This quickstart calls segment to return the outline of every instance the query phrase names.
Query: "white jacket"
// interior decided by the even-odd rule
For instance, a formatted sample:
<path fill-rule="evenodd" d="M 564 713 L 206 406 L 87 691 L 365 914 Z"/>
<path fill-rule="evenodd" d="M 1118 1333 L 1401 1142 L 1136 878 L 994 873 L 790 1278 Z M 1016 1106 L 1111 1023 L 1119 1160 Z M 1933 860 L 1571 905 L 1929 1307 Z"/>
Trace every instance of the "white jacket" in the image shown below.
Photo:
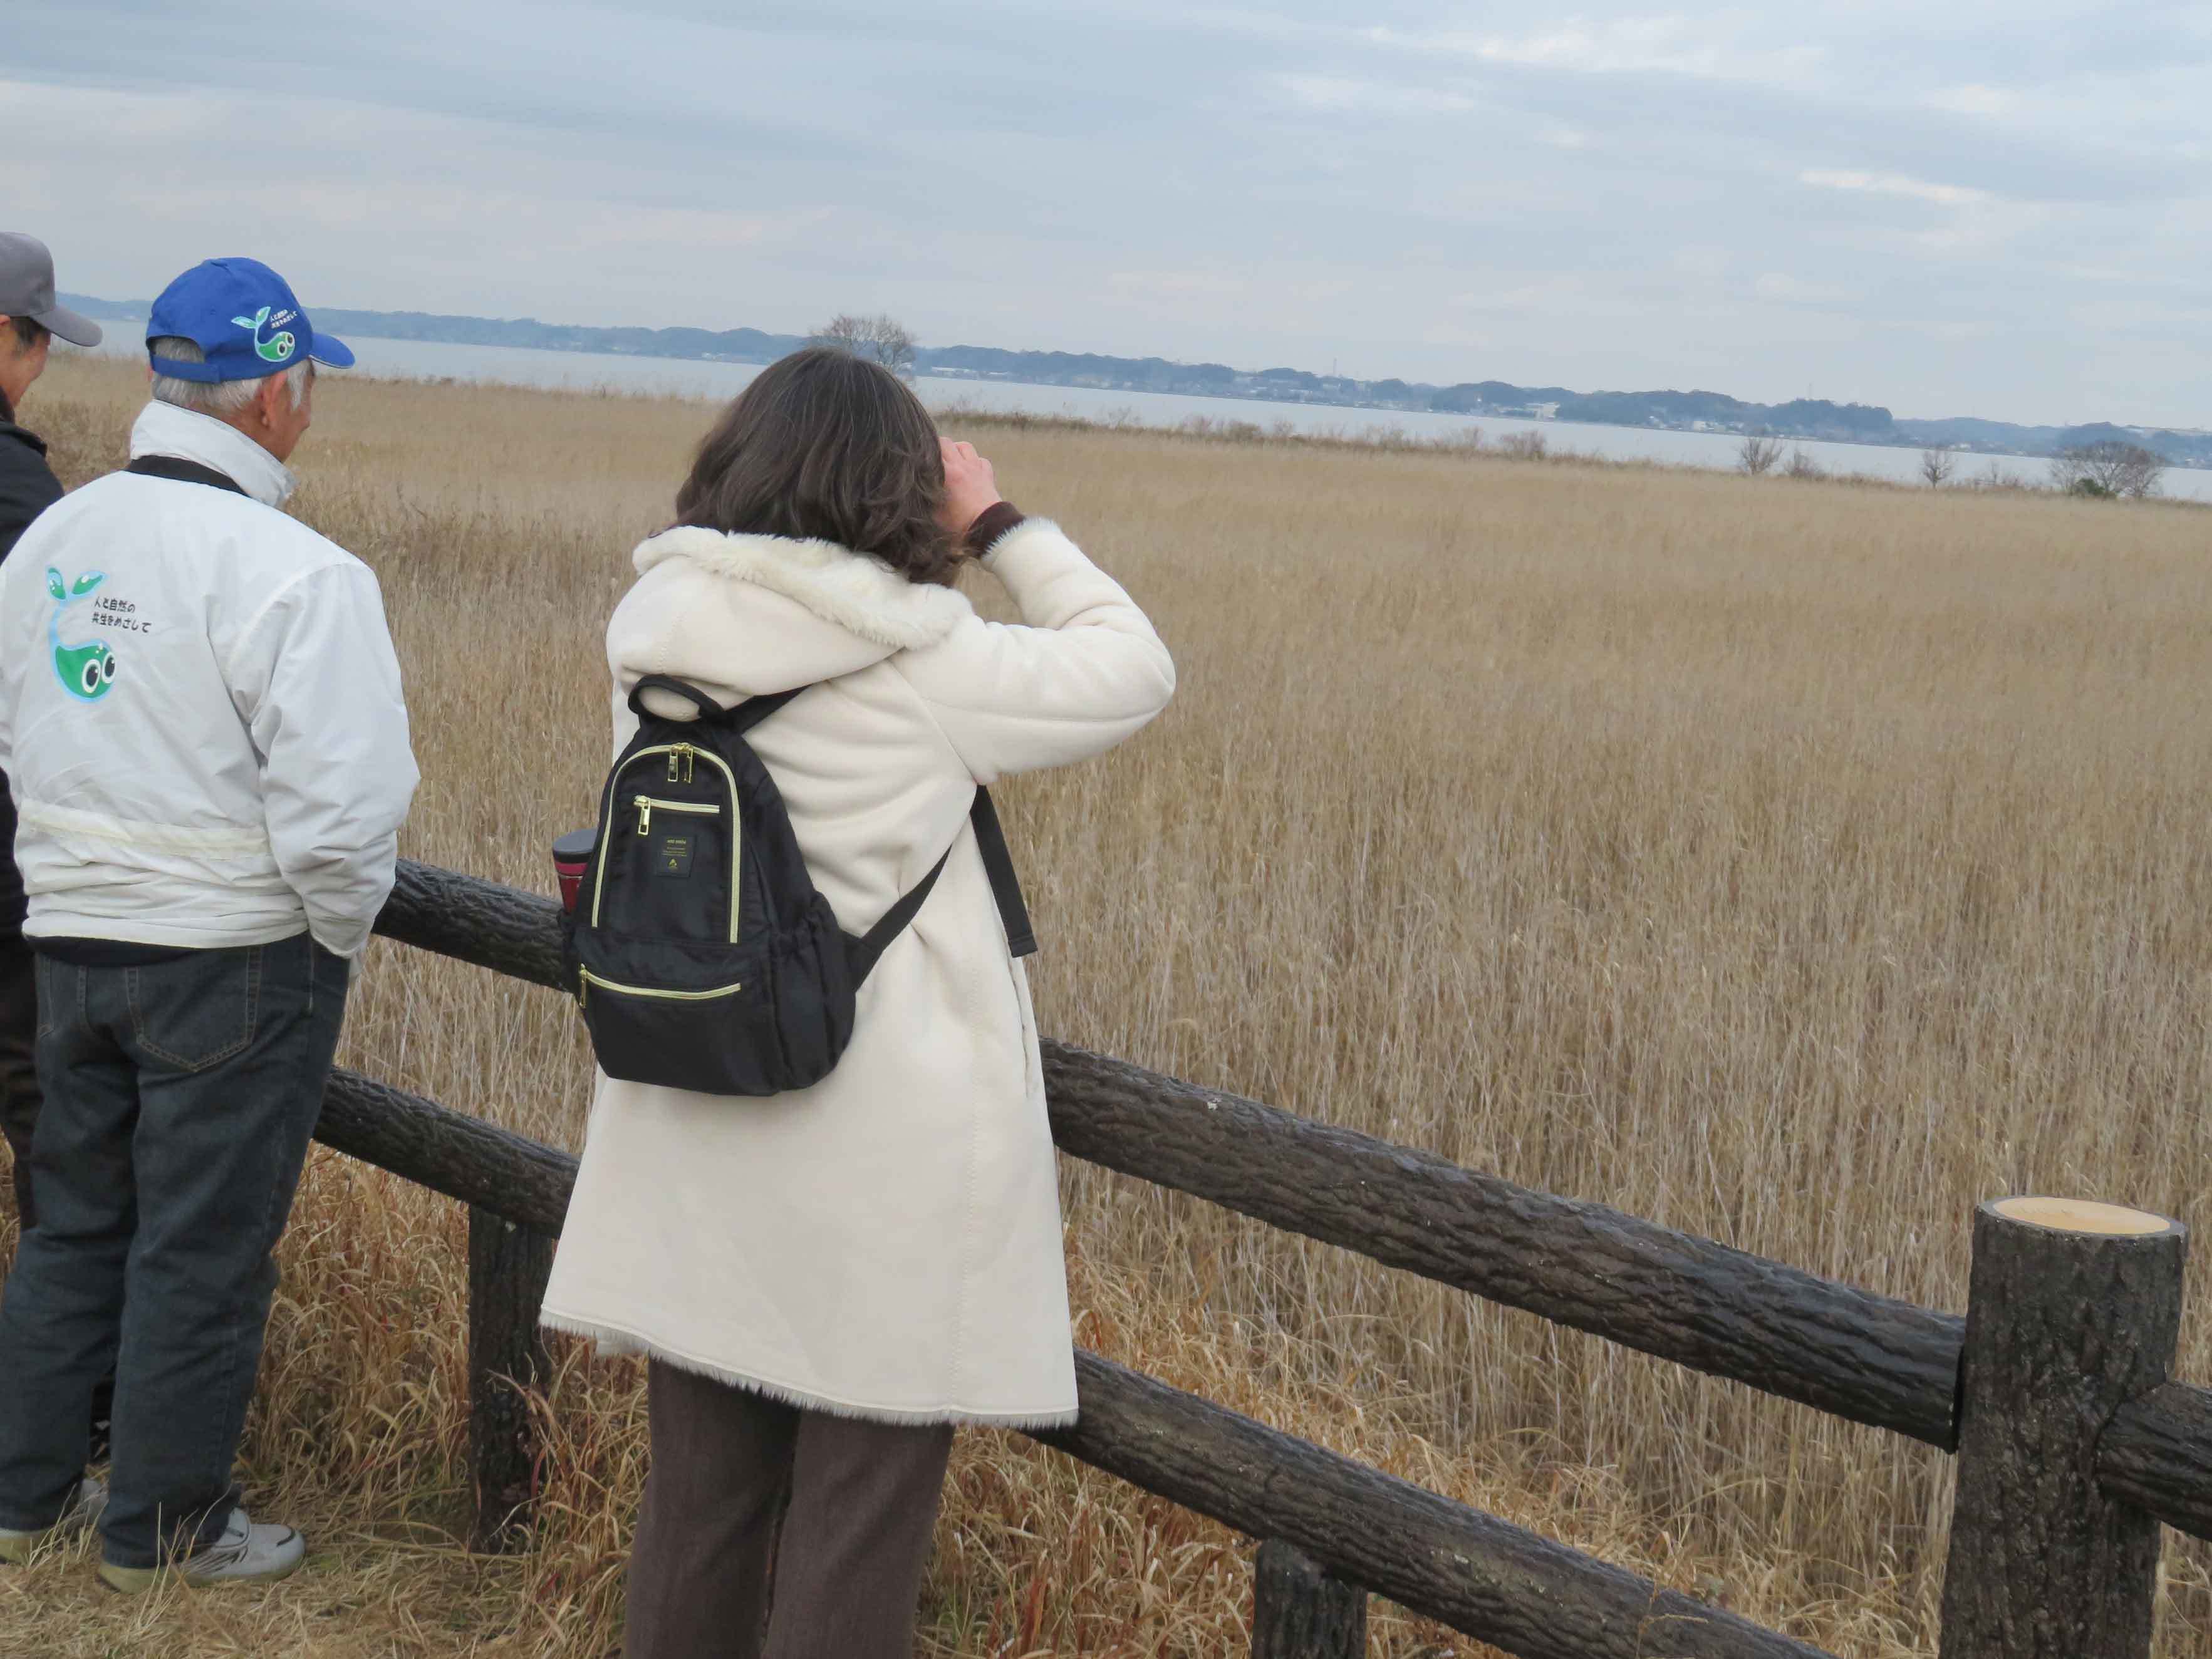
<path fill-rule="evenodd" d="M 863 933 L 951 847 L 940 881 L 860 989 L 853 1041 L 834 1072 L 812 1088 L 759 1100 L 721 1097 L 601 1079 L 543 1314 L 546 1324 L 812 1408 L 896 1423 L 1065 1424 L 1077 1407 L 1053 1147 L 1024 967 L 1012 959 L 968 817 L 976 782 L 1097 756 L 1134 732 L 1168 704 L 1176 680 L 1169 653 L 1130 597 L 1049 522 L 1032 519 L 1004 535 L 986 561 L 1018 607 L 1024 626 L 986 623 L 958 592 L 913 583 L 875 561 L 828 544 L 677 528 L 637 550 L 638 580 L 608 627 L 617 748 L 635 731 L 625 695 L 647 672 L 684 677 L 724 702 L 822 681 L 747 735 L 779 787 L 811 874 L 848 933 Z M 1039 915 L 1046 949 L 1058 938 L 1050 915 Z"/>
<path fill-rule="evenodd" d="M 350 554 L 278 510 L 295 486 L 290 471 L 245 435 L 212 418 L 155 402 L 135 422 L 131 453 L 182 458 L 222 471 L 249 493 L 123 472 L 94 480 L 42 514 L 0 568 L 0 761 L 20 809 L 16 854 L 29 897 L 28 938 L 88 937 L 196 949 L 267 944 L 307 931 L 335 954 L 358 955 L 393 882 L 397 834 L 418 781 L 398 675 L 375 576 Z"/>

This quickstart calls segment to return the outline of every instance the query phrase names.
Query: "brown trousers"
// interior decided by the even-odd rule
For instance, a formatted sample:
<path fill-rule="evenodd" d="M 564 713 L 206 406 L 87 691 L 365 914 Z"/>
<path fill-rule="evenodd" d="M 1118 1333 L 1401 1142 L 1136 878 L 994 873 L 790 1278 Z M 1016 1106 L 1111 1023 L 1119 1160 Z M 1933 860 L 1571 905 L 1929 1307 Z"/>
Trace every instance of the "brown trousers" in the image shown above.
<path fill-rule="evenodd" d="M 649 1370 L 650 1467 L 629 1579 L 626 1659 L 911 1659 L 916 1608 L 953 1436 L 951 1425 L 892 1425 L 795 1408 L 656 1361 Z"/>

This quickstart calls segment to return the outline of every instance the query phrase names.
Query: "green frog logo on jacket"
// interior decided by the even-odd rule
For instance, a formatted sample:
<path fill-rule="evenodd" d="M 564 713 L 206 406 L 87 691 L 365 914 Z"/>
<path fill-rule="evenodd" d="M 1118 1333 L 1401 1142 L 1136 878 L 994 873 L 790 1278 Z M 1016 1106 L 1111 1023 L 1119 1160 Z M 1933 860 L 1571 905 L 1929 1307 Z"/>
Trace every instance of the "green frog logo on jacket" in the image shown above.
<path fill-rule="evenodd" d="M 48 590 L 56 605 L 49 618 L 48 636 L 55 671 L 64 688 L 79 700 L 92 702 L 103 697 L 112 686 L 117 670 L 116 659 L 107 644 L 98 642 L 73 646 L 64 643 L 59 634 L 64 614 L 70 605 L 88 597 L 105 581 L 105 573 L 88 572 L 67 585 L 61 573 L 51 568 L 46 572 Z"/>

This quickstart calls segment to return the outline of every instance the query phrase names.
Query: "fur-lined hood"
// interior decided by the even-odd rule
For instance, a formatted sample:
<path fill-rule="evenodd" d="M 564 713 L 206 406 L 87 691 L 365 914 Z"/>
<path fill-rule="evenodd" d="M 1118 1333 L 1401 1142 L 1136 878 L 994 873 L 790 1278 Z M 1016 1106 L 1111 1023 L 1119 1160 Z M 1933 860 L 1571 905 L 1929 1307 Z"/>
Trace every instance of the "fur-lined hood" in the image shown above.
<path fill-rule="evenodd" d="M 973 611 L 968 599 L 951 588 L 914 582 L 884 562 L 828 541 L 726 532 L 679 526 L 646 540 L 635 550 L 634 565 L 642 576 L 671 559 L 684 559 L 716 575 L 762 586 L 795 601 L 813 615 L 873 642 L 899 650 L 932 646 Z"/>
<path fill-rule="evenodd" d="M 752 695 L 766 695 L 857 672 L 902 651 L 933 647 L 975 613 L 967 598 L 951 588 L 914 583 L 883 562 L 830 543 L 678 526 L 644 541 L 633 557 L 641 577 L 617 608 L 608 631 L 609 665 L 621 684 L 648 674 L 664 674 Z"/>

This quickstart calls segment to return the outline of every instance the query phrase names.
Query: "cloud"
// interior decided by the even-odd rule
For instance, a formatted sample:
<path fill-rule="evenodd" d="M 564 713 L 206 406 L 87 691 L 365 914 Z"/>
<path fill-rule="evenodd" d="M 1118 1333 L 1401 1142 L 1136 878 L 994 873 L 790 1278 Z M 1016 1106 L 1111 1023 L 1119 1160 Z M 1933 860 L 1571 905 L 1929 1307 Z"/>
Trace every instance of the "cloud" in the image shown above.
<path fill-rule="evenodd" d="M 1821 188 L 1905 198 L 1948 207 L 1972 207 L 1991 201 L 1990 192 L 1972 187 L 1940 183 L 1895 174 L 1876 174 L 1850 169 L 1807 169 L 1799 174 L 1800 182 Z"/>
<path fill-rule="evenodd" d="M 1976 82 L 1942 88 L 1926 94 L 1923 100 L 1930 107 L 1972 116 L 1995 116 L 2007 114 L 2017 107 L 2020 100 L 2014 93 Z"/>
<path fill-rule="evenodd" d="M 1753 284 L 1753 292 L 1759 299 L 1788 304 L 1838 307 L 1850 306 L 1864 297 L 1860 290 L 1846 286 L 1808 281 L 1784 272 L 1770 271 L 1760 274 Z"/>
<path fill-rule="evenodd" d="M 978 0 L 926 13 L 885 0 L 293 0 L 276 30 L 258 0 L 10 0 L 4 103 L 15 131 L 8 216 L 52 242 L 70 289 L 139 298 L 209 252 L 261 252 L 316 302 L 602 321 L 805 329 L 834 309 L 892 310 L 928 339 L 1343 368 L 1361 374 L 1618 386 L 1704 383 L 1749 397 L 1851 396 L 1917 410 L 2211 424 L 2212 335 L 2193 289 L 2212 250 L 2202 100 L 2212 27 L 2202 5 L 2144 0 L 2120 28 L 2084 0 L 1874 0 L 1821 13 L 1692 0 L 1578 0 L 1549 22 L 1480 0 L 1370 0 L 1350 17 L 1335 1 Z"/>
<path fill-rule="evenodd" d="M 1464 94 L 1442 89 L 1310 74 L 1285 74 L 1275 77 L 1275 82 L 1294 102 L 1308 109 L 1324 112 L 1378 111 L 1395 113 L 1465 112 L 1477 107 L 1476 100 Z"/>
<path fill-rule="evenodd" d="M 1105 280 L 1112 289 L 1129 296 L 1179 300 L 1192 297 L 1235 298 L 1249 293 L 1250 283 L 1238 276 L 1218 270 L 1125 270 L 1110 273 Z"/>
<path fill-rule="evenodd" d="M 1740 15 L 1728 13 L 1699 17 L 1672 13 L 1595 19 L 1577 15 L 1544 30 L 1531 33 L 1482 34 L 1463 32 L 1408 34 L 1384 27 L 1370 31 L 1374 40 L 1424 52 L 1460 54 L 1485 64 L 1588 76 L 1656 75 L 1789 86 L 1806 84 L 1826 53 L 1819 44 L 1757 45 Z"/>

